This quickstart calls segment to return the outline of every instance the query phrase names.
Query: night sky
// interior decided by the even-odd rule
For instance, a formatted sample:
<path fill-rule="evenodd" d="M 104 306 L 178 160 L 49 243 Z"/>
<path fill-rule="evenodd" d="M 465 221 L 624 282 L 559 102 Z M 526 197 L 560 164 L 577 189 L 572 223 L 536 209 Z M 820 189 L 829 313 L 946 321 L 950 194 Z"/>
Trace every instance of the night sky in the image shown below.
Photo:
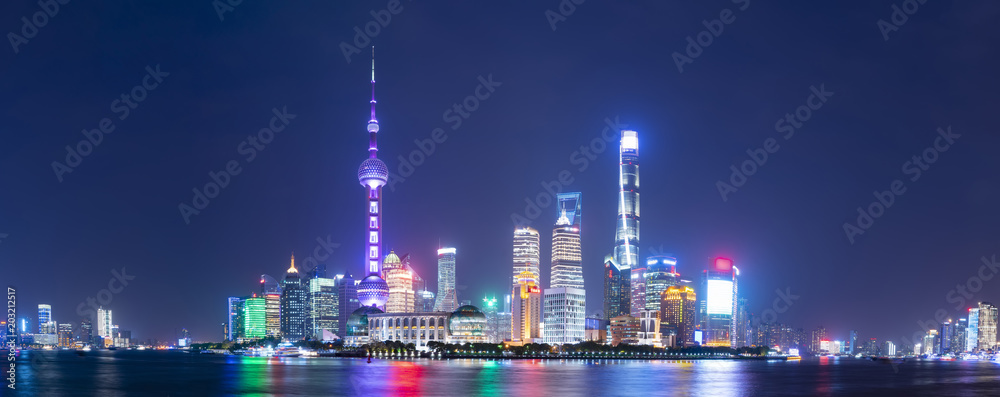
<path fill-rule="evenodd" d="M 436 248 L 456 246 L 459 297 L 480 305 L 483 295 L 503 296 L 511 279 L 513 218 L 566 169 L 573 181 L 561 189 L 583 192 L 582 239 L 589 314 L 602 308 L 602 260 L 613 248 L 617 193 L 617 136 L 605 149 L 601 133 L 611 119 L 640 133 L 642 258 L 655 252 L 675 254 L 682 277 L 695 281 L 712 256 L 729 256 L 741 270 L 740 290 L 756 314 L 765 311 L 786 287 L 799 298 L 776 320 L 809 330 L 823 324 L 835 340 L 856 328 L 862 338 L 897 339 L 914 333 L 941 308 L 954 318 L 962 312 L 947 294 L 978 273 L 982 258 L 1000 254 L 997 116 L 1000 62 L 996 50 L 1000 5 L 990 2 L 926 2 L 885 37 L 877 21 L 892 24 L 893 0 L 846 6 L 837 2 L 648 2 L 644 5 L 588 0 L 561 16 L 558 1 L 437 3 L 403 0 L 375 37 L 380 156 L 395 174 L 409 175 L 384 192 L 385 250 L 412 254 L 414 269 L 436 287 Z M 370 49 L 363 46 L 347 60 L 342 49 L 390 2 L 244 2 L 230 9 L 207 1 L 140 4 L 69 2 L 15 52 L 8 31 L 21 36 L 23 20 L 42 10 L 35 1 L 3 2 L 0 29 L 8 39 L 0 50 L 0 284 L 18 287 L 20 313 L 35 321 L 37 303 L 50 303 L 57 321 L 79 321 L 76 305 L 97 294 L 120 269 L 135 277 L 110 303 L 116 323 L 140 339 L 172 339 L 183 326 L 195 340 L 221 340 L 227 297 L 256 293 L 261 273 L 282 277 L 293 250 L 300 264 L 314 253 L 318 238 L 340 244 L 325 262 L 331 273 L 363 273 L 365 192 L 357 180 L 357 167 L 367 155 Z M 178 208 L 233 160 L 241 170 L 188 224 Z M 905 192 L 852 243 L 844 229 L 897 179 Z M 107 118 L 114 129 L 60 181 L 52 166 Z M 745 183 L 723 198 L 717 186 L 772 137 L 778 147 Z M 775 123 L 811 102 L 812 87 L 832 93 L 787 140 Z M 270 124 L 276 108 L 295 116 L 250 160 L 243 142 Z M 939 127 L 960 136 L 914 181 L 912 157 L 934 147 Z M 408 156 L 439 127 L 447 135 L 412 173 L 401 174 L 399 156 Z M 556 209 L 548 205 L 531 224 L 542 232 L 542 283 L 548 285 L 550 237 Z M 458 125 L 451 110 L 491 77 L 497 86 Z M 707 26 L 725 29 L 679 70 L 675 60 Z M 133 109 L 115 101 L 144 81 L 148 68 L 162 73 Z M 1000 276 L 969 300 L 1000 300 Z M 593 143 L 592 160 L 577 151 Z M 722 12 L 732 23 L 713 24 Z"/>

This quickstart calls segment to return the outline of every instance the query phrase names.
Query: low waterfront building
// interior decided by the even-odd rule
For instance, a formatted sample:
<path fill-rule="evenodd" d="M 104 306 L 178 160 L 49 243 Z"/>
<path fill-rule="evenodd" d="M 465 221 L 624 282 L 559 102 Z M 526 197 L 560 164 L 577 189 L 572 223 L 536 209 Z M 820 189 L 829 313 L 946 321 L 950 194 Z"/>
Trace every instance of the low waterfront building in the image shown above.
<path fill-rule="evenodd" d="M 652 345 L 655 347 L 662 347 L 661 335 L 659 331 L 660 325 L 660 310 L 640 310 L 638 319 L 639 321 L 639 329 L 637 334 L 638 344 L 647 345 Z"/>
<path fill-rule="evenodd" d="M 346 324 L 346 332 L 345 345 L 350 346 L 354 346 L 363 345 L 369 343 L 370 324 L 369 317 L 384 313 L 375 306 L 362 306 L 355 310 L 348 318 Z"/>
<path fill-rule="evenodd" d="M 413 343 L 417 349 L 422 351 L 427 350 L 427 343 L 433 341 L 448 343 L 448 332 L 447 321 L 452 312 L 437 311 L 435 312 L 409 313 L 383 313 L 369 314 L 367 318 L 370 341 L 398 341 L 406 344 Z"/>
<path fill-rule="evenodd" d="M 469 343 L 484 343 L 488 342 L 486 331 L 487 323 L 485 314 L 474 306 L 468 305 L 459 308 L 454 312 L 392 313 L 373 313 L 367 315 L 366 339 L 363 343 L 361 338 L 356 338 L 355 344 L 362 344 L 370 342 L 387 341 L 397 341 L 406 344 L 413 343 L 418 351 L 426 351 L 428 343 L 433 341 L 456 344 Z"/>
<path fill-rule="evenodd" d="M 613 317 L 610 321 L 611 345 L 616 346 L 621 343 L 630 344 L 639 344 L 638 335 L 640 327 L 640 323 L 639 319 L 630 315 L 622 315 L 624 316 Z"/>
<path fill-rule="evenodd" d="M 447 326 L 449 343 L 483 343 L 487 342 L 486 328 L 487 323 L 485 314 L 476 307 L 471 305 L 463 305 L 449 316 Z"/>
<path fill-rule="evenodd" d="M 607 340 L 607 333 L 609 324 L 608 321 L 601 318 L 587 317 L 585 320 L 585 341 L 592 341 L 603 342 Z"/>

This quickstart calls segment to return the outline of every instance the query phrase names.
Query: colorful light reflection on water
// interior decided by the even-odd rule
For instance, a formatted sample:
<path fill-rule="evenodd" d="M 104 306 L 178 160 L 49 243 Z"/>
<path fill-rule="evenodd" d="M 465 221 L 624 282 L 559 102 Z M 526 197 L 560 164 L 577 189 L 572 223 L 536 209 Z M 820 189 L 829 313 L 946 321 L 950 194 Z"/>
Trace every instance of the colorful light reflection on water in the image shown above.
<path fill-rule="evenodd" d="M 530 396 L 567 395 L 633 396 L 638 395 L 830 395 L 991 395 L 1000 383 L 1000 367 L 989 361 L 918 361 L 896 366 L 859 359 L 806 359 L 794 362 L 713 360 L 696 361 L 588 360 L 496 360 L 474 359 L 431 360 L 375 360 L 336 358 L 270 358 L 191 354 L 180 352 L 119 352 L 78 355 L 71 352 L 55 354 L 42 365 L 31 366 L 25 354 L 19 367 L 18 390 L 24 395 L 314 395 L 417 396 L 424 395 L 477 396 L 526 395 Z"/>

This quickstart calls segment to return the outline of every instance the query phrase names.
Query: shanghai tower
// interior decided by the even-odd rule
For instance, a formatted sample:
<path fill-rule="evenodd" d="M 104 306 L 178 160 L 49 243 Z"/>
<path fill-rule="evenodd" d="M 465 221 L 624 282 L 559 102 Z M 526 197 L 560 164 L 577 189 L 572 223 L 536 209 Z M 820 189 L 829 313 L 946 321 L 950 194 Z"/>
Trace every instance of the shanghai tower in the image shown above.
<path fill-rule="evenodd" d="M 619 157 L 619 177 L 618 210 L 616 222 L 615 245 L 613 254 L 605 262 L 604 285 L 605 295 L 605 315 L 608 319 L 630 313 L 631 269 L 638 265 L 639 221 L 639 190 L 638 145 L 637 131 L 622 130 Z"/>
<path fill-rule="evenodd" d="M 388 169 L 384 162 L 377 158 L 377 143 L 376 136 L 379 130 L 379 126 L 375 113 L 375 102 L 374 46 L 372 52 L 372 60 L 371 83 L 372 90 L 371 105 L 371 117 L 366 128 L 369 134 L 369 157 L 363 161 L 358 170 L 358 176 L 360 184 L 365 187 L 367 194 L 367 203 L 365 211 L 367 220 L 366 250 L 365 277 L 358 285 L 357 290 L 358 298 L 361 306 L 374 306 L 384 310 L 388 300 L 389 292 L 388 284 L 381 277 L 382 219 L 382 187 L 388 182 Z"/>

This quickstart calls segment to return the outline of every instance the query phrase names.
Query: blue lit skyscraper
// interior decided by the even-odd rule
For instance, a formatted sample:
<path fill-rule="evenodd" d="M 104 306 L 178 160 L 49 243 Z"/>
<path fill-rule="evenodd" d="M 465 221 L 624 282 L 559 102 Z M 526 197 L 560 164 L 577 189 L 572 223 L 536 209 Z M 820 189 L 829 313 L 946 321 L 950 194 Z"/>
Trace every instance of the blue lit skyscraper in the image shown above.
<path fill-rule="evenodd" d="M 736 329 L 734 320 L 736 316 L 737 307 L 738 283 L 739 270 L 729 258 L 711 258 L 709 270 L 704 271 L 702 279 L 702 287 L 706 312 L 703 318 L 704 346 L 735 346 Z"/>
<path fill-rule="evenodd" d="M 610 318 L 631 313 L 631 269 L 638 264 L 639 224 L 639 189 L 638 144 L 637 131 L 623 130 L 621 136 L 619 159 L 619 176 L 618 211 L 616 221 L 615 245 L 613 254 L 605 262 L 604 280 L 605 300 L 605 317 Z"/>
<path fill-rule="evenodd" d="M 371 82 L 372 89 L 371 106 L 371 117 L 368 123 L 367 129 L 369 133 L 369 157 L 363 161 L 358 171 L 359 182 L 366 188 L 368 201 L 366 211 L 367 225 L 365 274 L 367 274 L 358 285 L 357 292 L 361 306 L 375 306 L 384 311 L 390 291 L 387 282 L 381 278 L 382 218 L 382 188 L 388 181 L 388 169 L 384 162 L 376 157 L 378 150 L 376 136 L 379 130 L 379 126 L 375 113 L 375 104 L 374 45 L 372 51 L 372 59 Z"/>
<path fill-rule="evenodd" d="M 966 350 L 971 352 L 976 350 L 978 346 L 979 335 L 978 331 L 979 317 L 979 307 L 969 309 L 968 324 L 966 332 Z"/>
<path fill-rule="evenodd" d="M 38 304 L 38 334 L 55 334 L 54 324 L 51 317 L 51 305 L 45 304 Z"/>
<path fill-rule="evenodd" d="M 226 340 L 233 341 L 243 337 L 244 309 L 244 303 L 247 298 L 235 297 L 228 297 L 228 308 L 226 334 Z"/>
<path fill-rule="evenodd" d="M 638 263 L 639 223 L 640 212 L 639 189 L 638 139 L 636 131 L 624 130 L 621 138 L 619 172 L 619 193 L 618 218 L 616 222 L 616 236 L 614 258 L 622 270 L 634 268 Z"/>

